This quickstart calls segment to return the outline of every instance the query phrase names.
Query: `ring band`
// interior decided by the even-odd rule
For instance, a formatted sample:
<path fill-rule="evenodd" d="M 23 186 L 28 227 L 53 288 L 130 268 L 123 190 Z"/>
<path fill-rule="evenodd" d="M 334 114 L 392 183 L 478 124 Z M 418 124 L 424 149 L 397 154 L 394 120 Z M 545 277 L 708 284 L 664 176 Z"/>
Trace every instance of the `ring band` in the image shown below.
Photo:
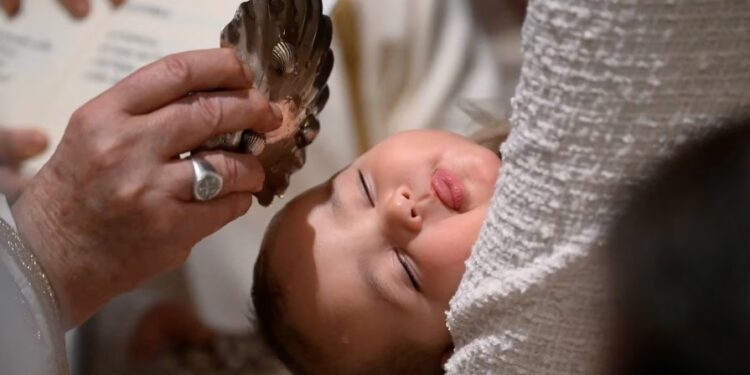
<path fill-rule="evenodd" d="M 191 157 L 194 172 L 193 189 L 193 195 L 196 200 L 204 202 L 211 200 L 217 197 L 223 188 L 223 178 L 210 163 L 203 159 L 198 157 Z"/>

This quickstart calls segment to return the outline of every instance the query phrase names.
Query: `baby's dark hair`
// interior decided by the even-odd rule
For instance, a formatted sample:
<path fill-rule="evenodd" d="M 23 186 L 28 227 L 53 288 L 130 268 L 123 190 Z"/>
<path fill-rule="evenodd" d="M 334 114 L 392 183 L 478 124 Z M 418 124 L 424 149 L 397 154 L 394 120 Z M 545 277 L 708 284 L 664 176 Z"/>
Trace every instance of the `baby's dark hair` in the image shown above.
<path fill-rule="evenodd" d="M 613 280 L 616 311 L 612 374 L 746 374 L 749 369 L 747 351 L 750 346 L 750 118 L 727 124 L 708 136 L 685 147 L 657 169 L 655 174 L 635 191 L 632 199 L 613 226 L 606 246 Z"/>
<path fill-rule="evenodd" d="M 279 232 L 282 213 L 278 213 L 267 228 L 259 256 L 255 264 L 251 296 L 254 314 L 253 318 L 256 331 L 267 346 L 286 367 L 295 375 L 320 375 L 324 374 L 349 375 L 432 375 L 443 374 L 441 358 L 406 342 L 393 348 L 375 363 L 361 363 L 355 368 L 343 368 L 338 360 L 344 353 L 331 354 L 287 321 L 285 294 L 270 264 L 270 254 L 274 249 Z"/>
<path fill-rule="evenodd" d="M 254 271 L 254 277 L 251 295 L 253 307 L 255 329 L 267 346 L 286 367 L 295 374 L 304 375 L 310 374 L 291 352 L 288 347 L 289 341 L 295 341 L 304 346 L 304 343 L 296 333 L 283 325 L 283 295 L 278 287 L 268 276 L 265 270 L 266 257 L 261 254 L 258 259 Z"/>

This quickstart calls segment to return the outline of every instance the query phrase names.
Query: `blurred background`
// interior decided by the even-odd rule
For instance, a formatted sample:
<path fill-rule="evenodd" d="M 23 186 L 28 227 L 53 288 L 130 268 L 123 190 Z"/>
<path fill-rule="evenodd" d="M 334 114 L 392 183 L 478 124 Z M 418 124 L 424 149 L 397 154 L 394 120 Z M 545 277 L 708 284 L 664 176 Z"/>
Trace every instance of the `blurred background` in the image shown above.
<path fill-rule="evenodd" d="M 329 83 L 331 98 L 321 117 L 322 132 L 309 149 L 307 166 L 293 177 L 287 199 L 317 184 L 352 161 L 359 154 L 393 132 L 418 128 L 442 128 L 468 136 L 508 118 L 511 99 L 521 66 L 520 32 L 525 6 L 524 0 L 323 0 L 325 12 L 333 18 L 336 64 Z M 283 199 L 268 208 L 254 206 L 250 213 L 196 246 L 186 266 L 114 300 L 86 324 L 67 336 L 74 375 L 122 374 L 133 373 L 183 374 L 283 373 L 253 337 L 249 297 L 254 261 L 268 220 L 285 204 Z M 172 52 L 218 46 L 218 36 L 241 0 L 130 0 L 119 10 L 110 9 L 106 1 L 94 1 L 94 13 L 86 21 L 71 21 L 54 0 L 31 0 L 17 19 L 0 18 L 0 123 L 6 126 L 38 125 L 47 131 L 55 142 L 61 136 L 70 113 L 87 100 L 138 67 Z M 44 162 L 46 156 L 32 163 L 30 173 Z"/>

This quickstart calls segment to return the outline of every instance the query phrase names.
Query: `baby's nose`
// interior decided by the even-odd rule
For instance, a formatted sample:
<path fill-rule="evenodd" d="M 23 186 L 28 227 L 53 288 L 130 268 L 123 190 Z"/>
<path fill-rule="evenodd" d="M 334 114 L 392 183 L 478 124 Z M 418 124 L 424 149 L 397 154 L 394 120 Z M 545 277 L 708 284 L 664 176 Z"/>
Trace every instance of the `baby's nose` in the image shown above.
<path fill-rule="evenodd" d="M 413 198 L 411 190 L 405 186 L 397 188 L 387 201 L 386 206 L 387 224 L 393 229 L 410 233 L 417 233 L 422 229 L 423 219 L 418 211 L 415 199 Z"/>

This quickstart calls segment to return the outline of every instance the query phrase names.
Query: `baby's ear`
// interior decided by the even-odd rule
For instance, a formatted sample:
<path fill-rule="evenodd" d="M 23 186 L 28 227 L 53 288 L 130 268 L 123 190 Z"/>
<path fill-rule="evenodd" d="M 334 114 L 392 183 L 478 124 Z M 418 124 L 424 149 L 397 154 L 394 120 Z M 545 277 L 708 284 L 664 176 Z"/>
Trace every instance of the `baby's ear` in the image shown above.
<path fill-rule="evenodd" d="M 441 365 L 445 374 L 446 371 L 446 367 L 445 369 L 446 364 L 448 361 L 452 356 L 454 352 L 454 345 L 451 343 L 445 350 L 442 355 L 441 358 Z"/>

